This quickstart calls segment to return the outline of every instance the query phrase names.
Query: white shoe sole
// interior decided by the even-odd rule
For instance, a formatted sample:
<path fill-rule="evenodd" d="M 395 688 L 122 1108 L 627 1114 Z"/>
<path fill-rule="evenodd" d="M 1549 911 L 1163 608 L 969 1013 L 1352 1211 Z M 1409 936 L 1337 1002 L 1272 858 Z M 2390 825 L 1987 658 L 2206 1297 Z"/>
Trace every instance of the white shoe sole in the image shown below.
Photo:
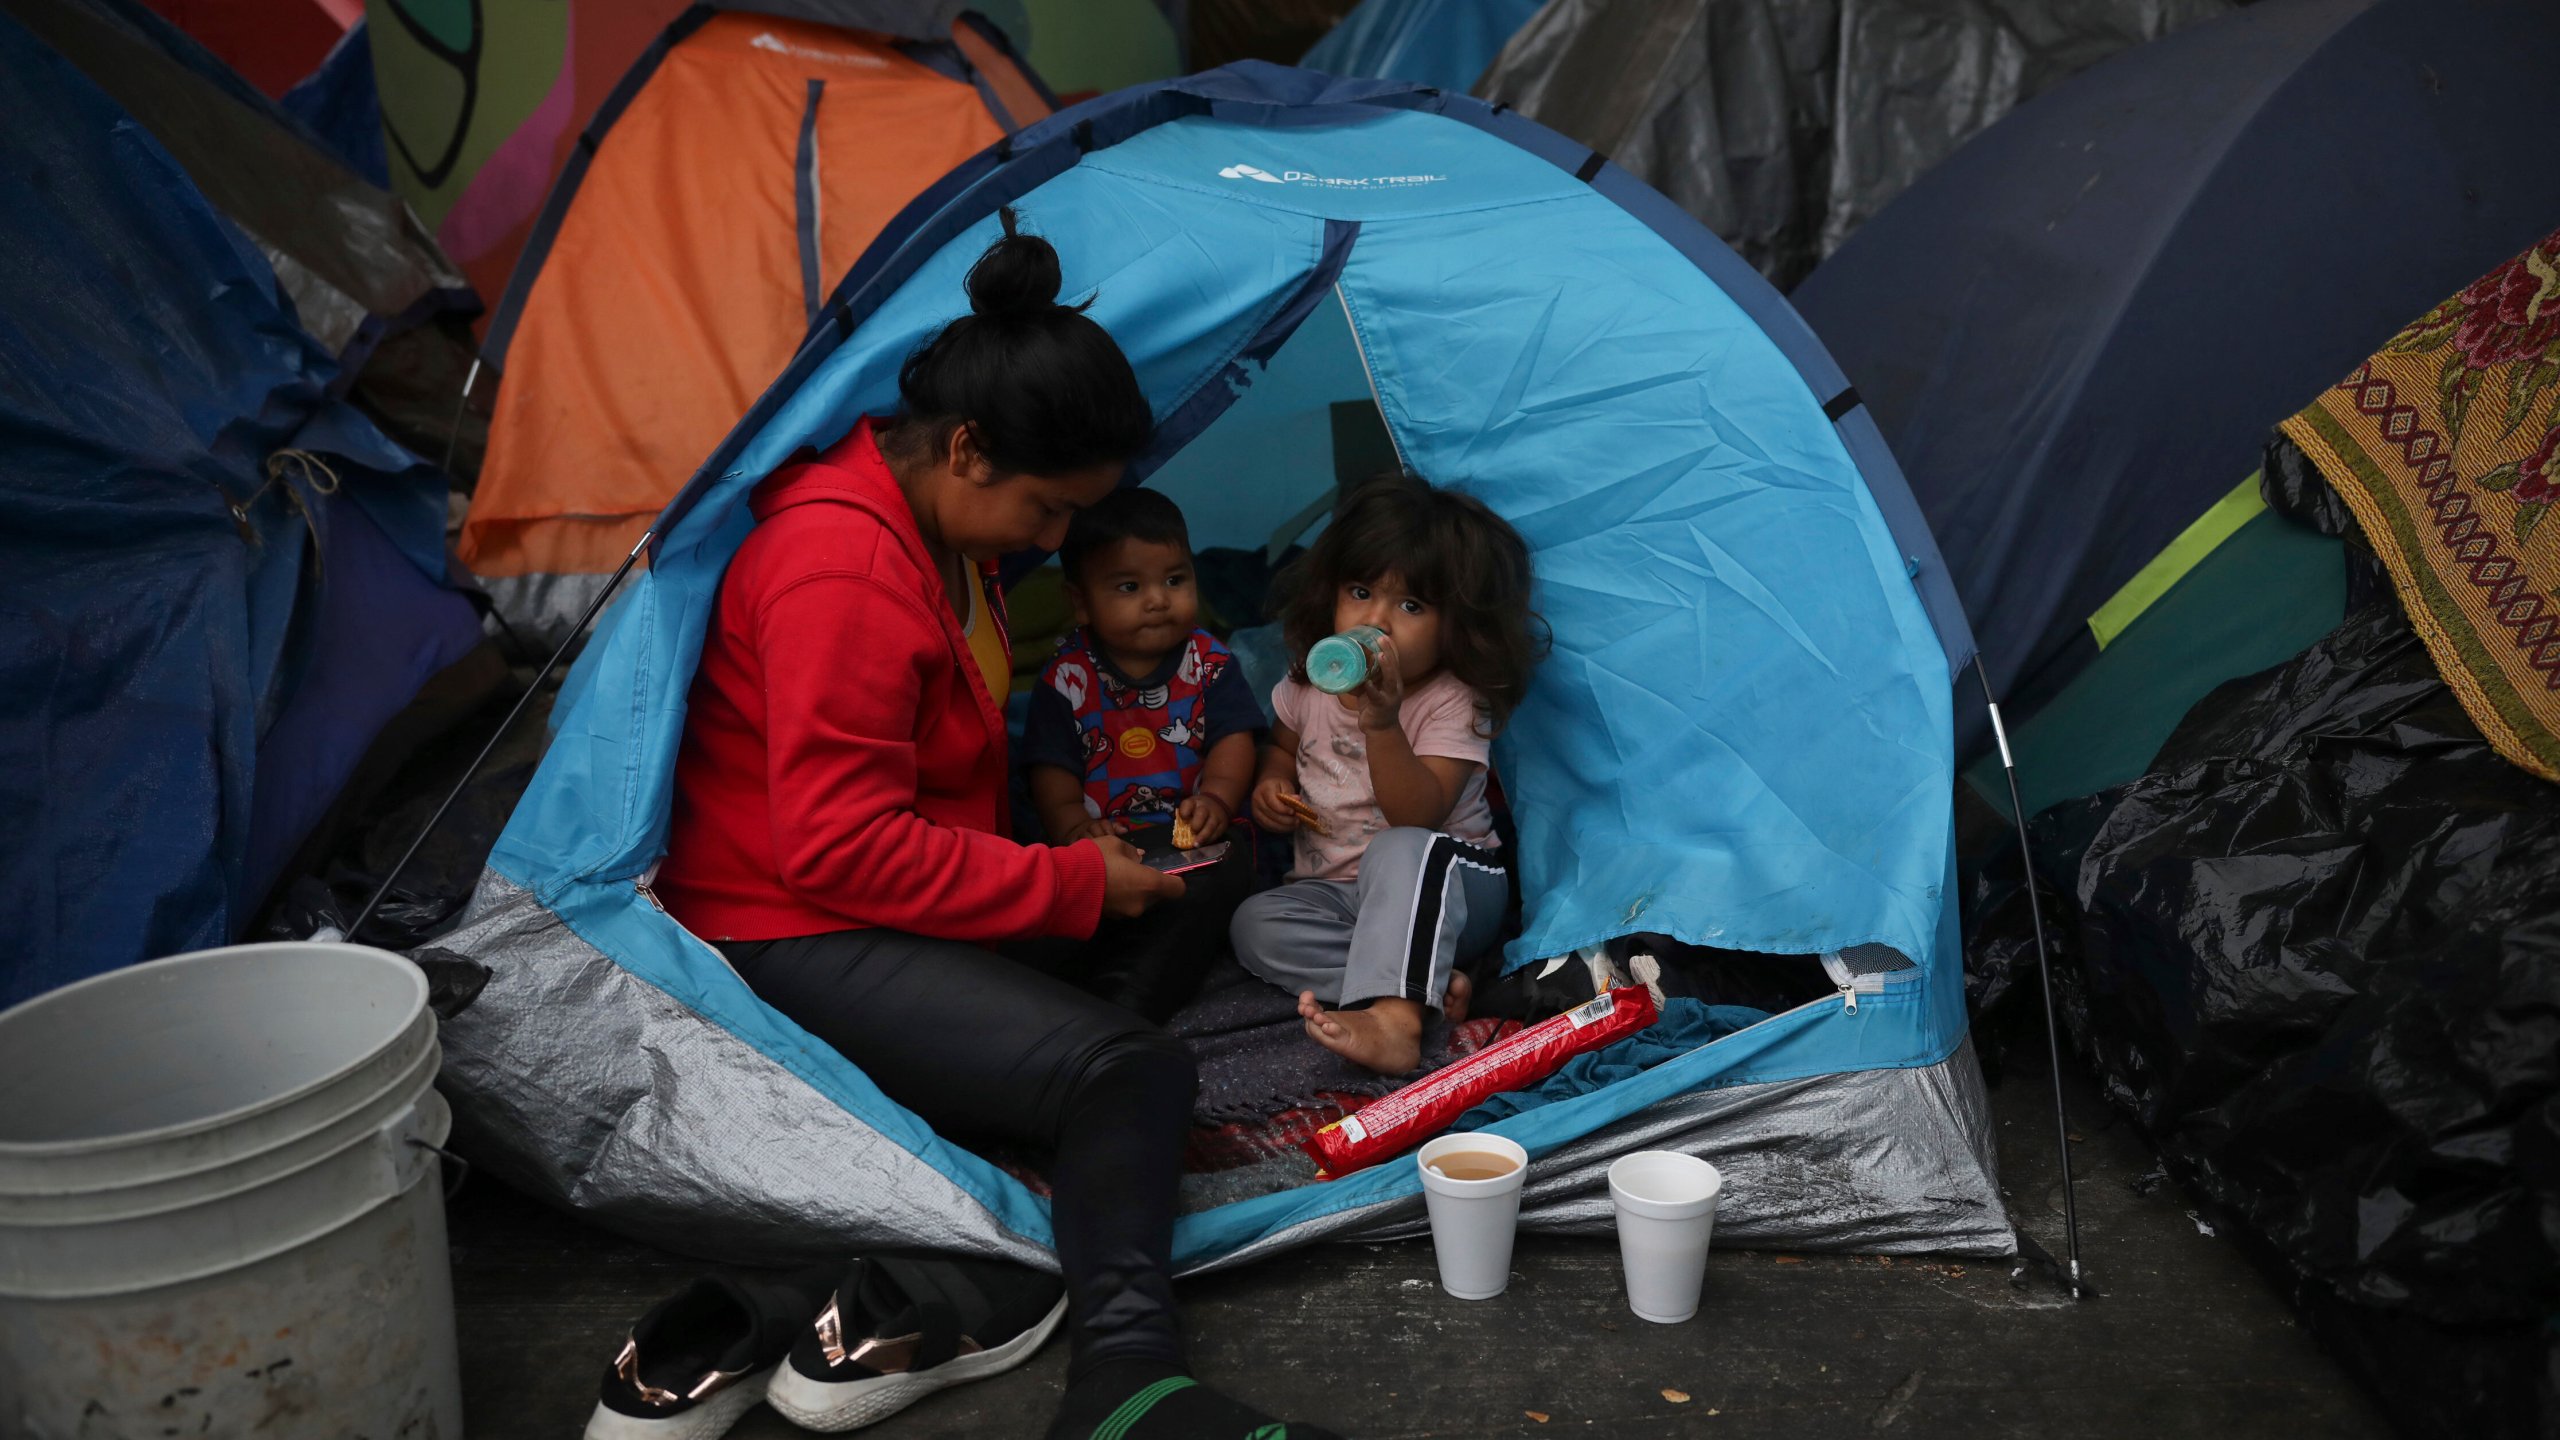
<path fill-rule="evenodd" d="M 938 1390 L 1001 1373 L 1027 1360 L 1057 1329 L 1066 1315 L 1067 1303 L 1063 1297 L 1042 1321 L 1001 1345 L 918 1372 L 893 1374 L 843 1382 L 832 1382 L 805 1377 L 787 1361 L 776 1370 L 764 1396 L 772 1408 L 802 1428 L 822 1433 L 841 1433 L 878 1422 Z"/>
<path fill-rule="evenodd" d="M 719 1440 L 746 1412 L 764 1399 L 769 1375 L 790 1373 L 787 1363 L 770 1372 L 749 1375 L 690 1410 L 664 1418 L 642 1418 L 623 1414 L 599 1403 L 584 1432 L 584 1440 Z"/>

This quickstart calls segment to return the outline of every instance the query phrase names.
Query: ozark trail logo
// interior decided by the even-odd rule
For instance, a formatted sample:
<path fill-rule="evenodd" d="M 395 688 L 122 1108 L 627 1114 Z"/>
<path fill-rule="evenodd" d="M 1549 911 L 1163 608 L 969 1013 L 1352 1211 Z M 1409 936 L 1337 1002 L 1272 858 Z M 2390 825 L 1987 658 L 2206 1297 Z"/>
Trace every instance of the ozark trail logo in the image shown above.
<path fill-rule="evenodd" d="M 876 69 L 885 67 L 886 62 L 876 55 L 836 52 L 788 42 L 771 32 L 761 32 L 748 42 L 750 47 L 774 53 L 834 64 Z"/>
<path fill-rule="evenodd" d="M 1413 187 L 1438 183 L 1449 178 L 1441 174 L 1411 174 L 1356 177 L 1332 177 L 1294 169 L 1274 173 L 1249 164 L 1238 163 L 1224 167 L 1218 173 L 1223 179 L 1247 179 L 1266 184 L 1306 186 L 1340 190 L 1360 190 Z"/>

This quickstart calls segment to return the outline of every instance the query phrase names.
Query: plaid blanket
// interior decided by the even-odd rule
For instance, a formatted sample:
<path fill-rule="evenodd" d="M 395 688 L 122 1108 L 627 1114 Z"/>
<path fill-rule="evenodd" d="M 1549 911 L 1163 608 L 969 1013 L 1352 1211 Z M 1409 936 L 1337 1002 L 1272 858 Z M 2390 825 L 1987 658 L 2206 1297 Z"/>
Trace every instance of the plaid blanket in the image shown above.
<path fill-rule="evenodd" d="M 1306 1036 L 1294 996 L 1254 977 L 1231 961 L 1221 961 L 1204 983 L 1201 997 L 1169 1021 L 1169 1031 L 1189 1044 L 1198 1060 L 1200 1080 L 1194 1115 L 1205 1126 L 1257 1126 L 1292 1111 L 1337 1107 L 1319 1125 L 1405 1084 L 1405 1079 L 1377 1075 L 1324 1049 Z M 1497 1039 L 1505 1022 L 1469 1022 L 1454 1027 L 1434 1022 L 1424 1035 L 1421 1073 L 1428 1073 Z"/>

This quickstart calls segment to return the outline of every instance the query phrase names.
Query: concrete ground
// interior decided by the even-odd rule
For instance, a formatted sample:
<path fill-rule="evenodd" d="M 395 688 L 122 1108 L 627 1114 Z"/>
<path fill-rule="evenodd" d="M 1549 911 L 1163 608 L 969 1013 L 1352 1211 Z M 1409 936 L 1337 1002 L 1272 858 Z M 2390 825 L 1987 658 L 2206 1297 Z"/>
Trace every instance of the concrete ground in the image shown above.
<path fill-rule="evenodd" d="M 1523 1236 L 1509 1293 L 1493 1302 L 1457 1302 L 1438 1291 L 1428 1242 L 1319 1248 L 1185 1285 L 1182 1295 L 1198 1373 L 1244 1399 L 1362 1440 L 1438 1437 L 1942 1437 L 2077 1440 L 2388 1435 L 2377 1411 L 2296 1324 L 2274 1290 L 2229 1243 L 2204 1233 L 2173 1186 L 2137 1184 L 2157 1163 L 2128 1126 L 2111 1122 L 2090 1086 L 2075 1082 L 2071 1101 L 2083 1254 L 2105 1298 L 2075 1305 L 2042 1278 L 2014 1286 L 2003 1262 L 1716 1252 L 1700 1317 L 1684 1326 L 1651 1326 L 1625 1311 L 1612 1241 Z M 479 1440 L 576 1436 L 593 1404 L 595 1382 L 634 1316 L 703 1266 L 616 1238 L 476 1180 L 452 1211 L 467 1428 Z M 871 1431 L 885 1440 L 1039 1435 L 1063 1382 L 1063 1342 L 1012 1373 L 933 1397 Z M 2048 1087 L 2041 1073 L 2016 1068 L 1993 1094 L 2004 1177 L 2019 1222 L 2057 1256 L 2064 1249 Z M 760 1406 L 730 1433 L 742 1440 L 770 1440 L 802 1433 Z"/>

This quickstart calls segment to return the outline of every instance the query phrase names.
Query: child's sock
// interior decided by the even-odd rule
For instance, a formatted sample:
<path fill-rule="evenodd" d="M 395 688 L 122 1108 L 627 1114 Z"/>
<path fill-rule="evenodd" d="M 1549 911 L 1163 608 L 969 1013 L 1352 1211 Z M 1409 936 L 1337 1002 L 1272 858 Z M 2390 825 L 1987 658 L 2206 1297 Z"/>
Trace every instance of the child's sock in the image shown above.
<path fill-rule="evenodd" d="M 1207 1387 L 1177 1368 L 1156 1361 L 1130 1360 L 1104 1363 L 1070 1387 L 1048 1432 L 1048 1440 L 1342 1440 L 1334 1432 L 1273 1419 Z"/>

